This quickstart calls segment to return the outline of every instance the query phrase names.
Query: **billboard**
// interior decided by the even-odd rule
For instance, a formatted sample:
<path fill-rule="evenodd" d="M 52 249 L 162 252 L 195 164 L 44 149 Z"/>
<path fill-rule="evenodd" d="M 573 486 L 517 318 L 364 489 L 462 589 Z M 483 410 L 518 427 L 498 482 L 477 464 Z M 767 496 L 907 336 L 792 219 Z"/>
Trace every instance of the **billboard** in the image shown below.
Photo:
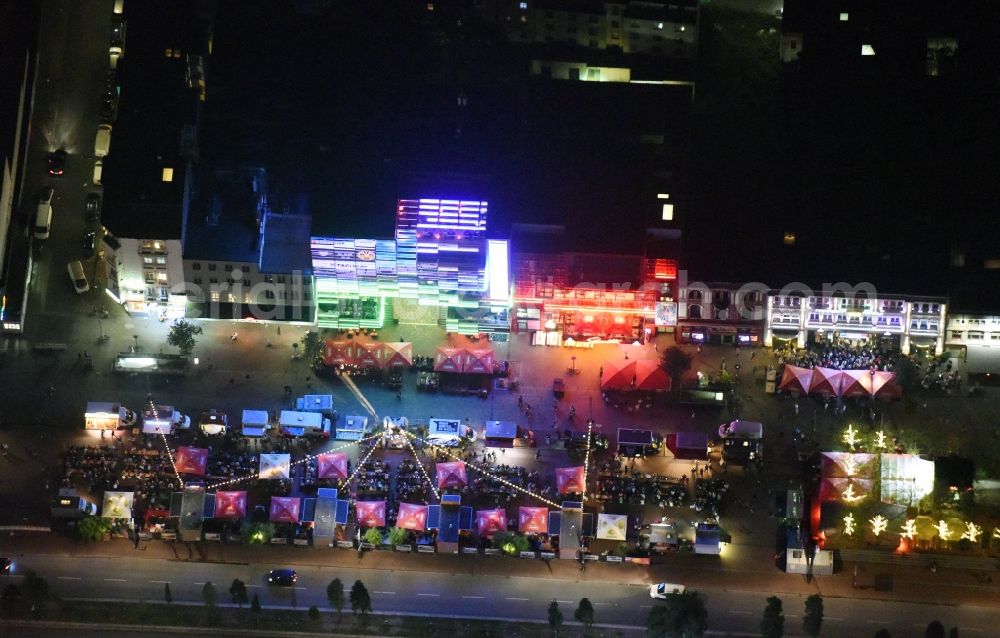
<path fill-rule="evenodd" d="M 676 326 L 677 322 L 677 302 L 660 301 L 656 303 L 655 312 L 655 326 Z"/>

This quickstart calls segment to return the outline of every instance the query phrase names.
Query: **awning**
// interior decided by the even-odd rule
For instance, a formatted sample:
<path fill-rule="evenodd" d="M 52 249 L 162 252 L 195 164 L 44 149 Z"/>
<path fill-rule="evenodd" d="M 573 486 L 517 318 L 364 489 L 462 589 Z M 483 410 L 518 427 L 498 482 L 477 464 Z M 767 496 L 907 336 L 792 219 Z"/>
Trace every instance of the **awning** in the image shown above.
<path fill-rule="evenodd" d="M 438 489 L 441 490 L 452 488 L 464 487 L 467 483 L 467 476 L 466 463 L 459 461 L 453 462 L 437 463 L 435 467 L 435 471 Z"/>
<path fill-rule="evenodd" d="M 544 507 L 529 507 L 521 506 L 518 510 L 518 531 L 521 533 L 532 534 L 547 533 L 548 529 L 548 519 L 549 509 Z"/>
<path fill-rule="evenodd" d="M 596 538 L 600 539 L 609 540 L 626 541 L 628 522 L 627 515 L 604 513 L 599 513 Z"/>
<path fill-rule="evenodd" d="M 348 454 L 340 452 L 334 452 L 321 454 L 317 456 L 317 477 L 321 479 L 347 479 L 349 475 L 348 470 Z"/>
<path fill-rule="evenodd" d="M 576 466 L 578 467 L 555 468 L 557 490 L 559 494 L 570 494 L 583 493 L 585 490 L 585 470 L 584 466 Z"/>
<path fill-rule="evenodd" d="M 487 421 L 485 425 L 485 439 L 507 439 L 512 440 L 517 438 L 517 424 L 512 421 Z"/>
<path fill-rule="evenodd" d="M 204 476 L 206 471 L 208 454 L 208 450 L 204 448 L 184 447 L 178 447 L 174 455 L 174 463 L 177 473 Z"/>
<path fill-rule="evenodd" d="M 873 373 L 867 370 L 846 370 L 841 372 L 841 395 L 845 397 L 855 397 L 859 396 L 866 397 L 872 396 L 873 378 Z"/>
<path fill-rule="evenodd" d="M 601 390 L 625 390 L 632 388 L 632 382 L 635 377 L 635 362 L 631 361 L 620 365 L 609 361 L 605 361 L 602 367 L 601 384 Z"/>
<path fill-rule="evenodd" d="M 324 344 L 324 348 L 322 356 L 324 364 L 330 366 L 345 365 L 352 362 L 351 347 L 351 342 L 335 340 L 326 340 Z"/>
<path fill-rule="evenodd" d="M 505 509 L 492 509 L 488 510 L 480 510 L 476 511 L 476 525 L 479 536 L 492 536 L 496 531 L 507 531 L 507 515 Z"/>
<path fill-rule="evenodd" d="M 383 351 L 384 367 L 388 368 L 401 366 L 408 367 L 412 365 L 413 356 L 412 353 L 412 343 L 406 342 L 385 342 L 383 345 Z"/>
<path fill-rule="evenodd" d="M 269 522 L 295 523 L 299 522 L 301 511 L 301 499 L 298 497 L 286 497 L 272 496 L 270 504 L 269 518 Z"/>
<path fill-rule="evenodd" d="M 781 380 L 779 384 L 779 390 L 791 392 L 796 392 L 803 395 L 809 394 L 811 388 L 813 373 L 811 369 L 785 364 Z"/>
<path fill-rule="evenodd" d="M 242 432 L 244 436 L 263 437 L 266 433 L 270 419 L 268 411 L 263 410 L 251 410 L 249 409 L 242 412 Z"/>
<path fill-rule="evenodd" d="M 101 516 L 105 518 L 118 519 L 131 519 L 134 500 L 134 492 L 114 491 L 106 491 L 103 496 L 103 505 L 101 511 Z"/>
<path fill-rule="evenodd" d="M 274 453 L 262 453 L 260 457 L 259 478 L 264 479 L 285 479 L 289 478 L 290 472 L 290 454 Z"/>
<path fill-rule="evenodd" d="M 886 371 L 876 371 L 872 379 L 872 395 L 878 398 L 893 399 L 900 398 L 903 392 L 895 380 L 895 373 Z"/>
<path fill-rule="evenodd" d="M 385 527 L 386 500 L 379 501 L 355 501 L 355 507 L 357 523 L 360 527 Z"/>
<path fill-rule="evenodd" d="M 397 518 L 396 527 L 414 531 L 425 531 L 428 517 L 428 506 L 406 503 L 400 503 Z"/>
<path fill-rule="evenodd" d="M 435 358 L 434 367 L 434 372 L 452 372 L 456 373 L 461 372 L 463 367 L 461 359 L 464 351 L 458 348 L 446 347 L 438 347 Z"/>
<path fill-rule="evenodd" d="M 640 360 L 635 362 L 635 366 L 634 389 L 646 391 L 665 391 L 670 389 L 671 383 L 669 376 L 657 360 Z"/>
<path fill-rule="evenodd" d="M 815 394 L 834 396 L 839 396 L 841 383 L 841 371 L 833 369 L 820 367 L 814 367 L 812 373 L 810 391 Z"/>
<path fill-rule="evenodd" d="M 354 348 L 355 356 L 354 363 L 363 368 L 381 368 L 382 364 L 382 344 L 377 342 L 371 342 L 367 343 L 356 343 Z"/>
<path fill-rule="evenodd" d="M 467 349 L 462 359 L 463 366 L 462 372 L 468 374 L 492 374 L 494 366 L 494 354 L 492 350 L 488 349 Z"/>
<path fill-rule="evenodd" d="M 219 491 L 215 493 L 215 518 L 232 519 L 240 519 L 245 518 L 247 507 L 247 491 Z"/>

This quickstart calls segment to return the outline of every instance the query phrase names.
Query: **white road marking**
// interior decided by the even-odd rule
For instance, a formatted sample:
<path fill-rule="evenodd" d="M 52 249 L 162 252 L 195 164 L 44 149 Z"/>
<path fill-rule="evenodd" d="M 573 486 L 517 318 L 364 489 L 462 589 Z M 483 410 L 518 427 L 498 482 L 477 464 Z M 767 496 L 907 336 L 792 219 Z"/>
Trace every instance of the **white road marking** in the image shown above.
<path fill-rule="evenodd" d="M 395 595 L 395 592 L 387 591 L 374 591 L 373 593 L 377 594 L 386 595 Z"/>
<path fill-rule="evenodd" d="M 62 580 L 82 580 L 81 577 L 65 576 L 58 576 L 57 579 Z"/>
<path fill-rule="evenodd" d="M 596 605 L 609 605 L 612 603 L 604 602 L 596 602 L 596 601 L 591 604 Z"/>
<path fill-rule="evenodd" d="M 558 603 L 563 604 L 573 604 L 574 601 L 568 600 L 557 600 Z"/>
<path fill-rule="evenodd" d="M 640 605 L 640 608 L 651 608 L 654 606 L 650 605 Z"/>
<path fill-rule="evenodd" d="M 418 598 L 419 597 L 437 597 L 441 596 L 439 594 L 425 593 L 417 593 Z"/>
<path fill-rule="evenodd" d="M 482 599 L 485 597 L 481 596 L 461 596 L 461 598 L 466 599 Z"/>
<path fill-rule="evenodd" d="M 506 600 L 519 601 L 526 601 L 530 600 L 528 598 L 512 597 L 507 597 Z"/>
<path fill-rule="evenodd" d="M 150 580 L 149 583 L 162 584 L 169 584 L 170 582 L 171 581 L 157 580 Z"/>
<path fill-rule="evenodd" d="M 206 584 L 205 582 L 194 582 L 193 584 L 197 586 L 202 586 Z"/>
<path fill-rule="evenodd" d="M 244 585 L 248 588 L 261 588 L 264 586 L 252 584 L 246 584 L 248 585 Z"/>
<path fill-rule="evenodd" d="M 837 621 L 843 621 L 843 618 L 838 617 L 834 617 L 824 616 L 824 620 Z"/>
<path fill-rule="evenodd" d="M 127 582 L 127 580 L 126 579 L 114 578 L 104 578 L 103 580 L 106 582 Z"/>
<path fill-rule="evenodd" d="M 299 590 L 304 590 L 308 589 L 306 587 L 302 587 L 296 586 L 297 587 L 292 587 L 292 589 Z"/>
<path fill-rule="evenodd" d="M 729 612 L 730 614 L 741 615 L 751 615 L 752 612 L 748 611 L 734 610 L 730 610 Z"/>

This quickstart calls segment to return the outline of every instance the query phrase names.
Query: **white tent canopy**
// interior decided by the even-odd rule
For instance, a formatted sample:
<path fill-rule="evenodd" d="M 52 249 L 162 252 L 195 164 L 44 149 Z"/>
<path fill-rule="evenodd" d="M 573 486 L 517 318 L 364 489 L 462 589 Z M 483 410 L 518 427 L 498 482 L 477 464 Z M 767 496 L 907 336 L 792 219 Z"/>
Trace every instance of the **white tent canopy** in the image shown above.
<path fill-rule="evenodd" d="M 114 519 L 131 519 L 134 499 L 134 492 L 107 491 L 104 493 L 103 506 L 101 511 L 103 517 Z"/>
<path fill-rule="evenodd" d="M 924 497 L 932 493 L 934 487 L 935 465 L 933 461 L 922 459 L 918 456 L 907 454 L 882 454 L 880 475 L 881 483 L 881 500 L 886 503 L 910 506 L 915 505 Z"/>
<path fill-rule="evenodd" d="M 626 541 L 627 527 L 627 515 L 600 513 L 598 516 L 598 522 L 596 536 L 598 539 Z"/>
<path fill-rule="evenodd" d="M 259 477 L 262 479 L 288 479 L 290 475 L 290 454 L 272 453 L 260 455 L 260 464 Z"/>

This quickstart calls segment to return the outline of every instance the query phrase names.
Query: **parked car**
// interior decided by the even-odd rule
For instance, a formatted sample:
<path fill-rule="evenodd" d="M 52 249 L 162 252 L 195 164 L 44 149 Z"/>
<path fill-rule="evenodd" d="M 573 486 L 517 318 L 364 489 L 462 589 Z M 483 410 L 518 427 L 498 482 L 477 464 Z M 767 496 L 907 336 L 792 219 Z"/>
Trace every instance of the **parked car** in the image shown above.
<path fill-rule="evenodd" d="M 678 584 L 664 583 L 650 585 L 650 597 L 656 599 L 666 599 L 668 595 L 675 594 L 682 594 L 686 592 L 686 587 Z"/>
<path fill-rule="evenodd" d="M 67 152 L 63 149 L 59 149 L 50 153 L 47 159 L 48 171 L 51 176 L 62 176 L 64 173 L 67 156 Z"/>
<path fill-rule="evenodd" d="M 126 31 L 126 22 L 124 18 L 121 14 L 113 14 L 111 21 L 111 45 L 113 46 L 124 47 Z"/>
<path fill-rule="evenodd" d="M 93 184 L 98 186 L 102 185 L 102 181 L 103 162 L 101 159 L 97 159 L 94 165 L 93 178 L 92 180 Z"/>
<path fill-rule="evenodd" d="M 82 264 L 79 260 L 75 260 L 67 265 L 67 270 L 75 290 L 79 295 L 89 291 L 90 287 L 83 270 Z"/>
<path fill-rule="evenodd" d="M 297 581 L 297 574 L 295 570 L 286 568 L 272 570 L 268 574 L 268 585 L 293 587 Z"/>
<path fill-rule="evenodd" d="M 101 122 L 110 124 L 115 121 L 117 114 L 117 100 L 113 93 L 105 96 L 101 103 L 100 112 Z"/>
<path fill-rule="evenodd" d="M 96 193 L 90 193 L 86 196 L 85 213 L 85 217 L 87 221 L 97 221 L 100 219 L 101 207 L 101 194 L 94 192 Z"/>
<path fill-rule="evenodd" d="M 96 232 L 87 232 L 84 237 L 83 246 L 84 254 L 87 258 L 93 256 L 95 247 L 96 239 Z"/>

